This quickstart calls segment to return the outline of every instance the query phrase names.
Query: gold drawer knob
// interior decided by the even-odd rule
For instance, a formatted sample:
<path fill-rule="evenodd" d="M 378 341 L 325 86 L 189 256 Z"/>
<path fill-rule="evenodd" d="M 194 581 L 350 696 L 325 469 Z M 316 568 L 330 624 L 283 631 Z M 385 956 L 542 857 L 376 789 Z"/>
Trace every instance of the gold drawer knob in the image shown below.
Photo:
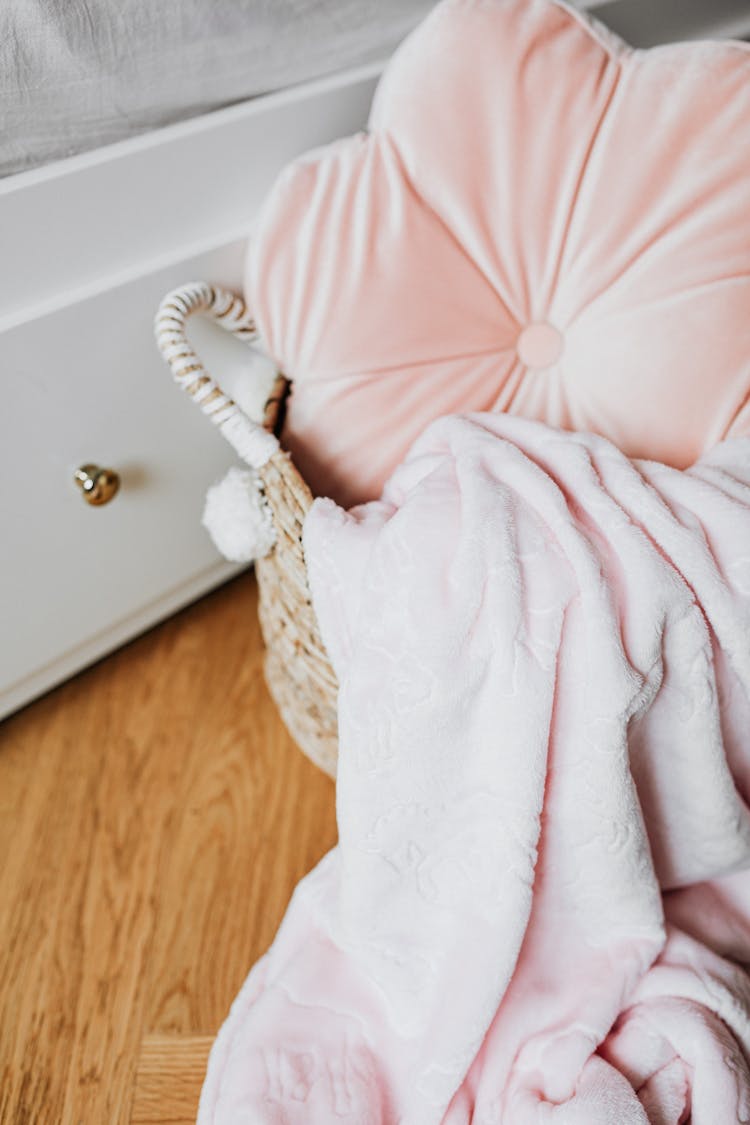
<path fill-rule="evenodd" d="M 120 486 L 120 477 L 114 470 L 100 467 L 94 464 L 86 464 L 75 470 L 74 479 L 81 491 L 82 496 L 89 505 L 98 506 L 105 504 L 112 500 Z"/>

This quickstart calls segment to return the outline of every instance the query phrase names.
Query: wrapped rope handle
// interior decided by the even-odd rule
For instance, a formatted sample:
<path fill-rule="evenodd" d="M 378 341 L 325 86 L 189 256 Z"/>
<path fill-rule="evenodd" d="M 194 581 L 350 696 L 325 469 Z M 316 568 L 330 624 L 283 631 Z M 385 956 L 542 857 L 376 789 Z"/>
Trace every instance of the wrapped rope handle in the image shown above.
<path fill-rule="evenodd" d="M 303 524 L 314 498 L 288 452 L 282 450 L 274 434 L 289 384 L 282 373 L 278 377 L 264 409 L 263 426 L 250 420 L 209 375 L 185 335 L 186 320 L 193 314 L 206 314 L 239 339 L 250 343 L 259 337 L 254 322 L 242 299 L 220 288 L 199 282 L 176 289 L 164 297 L 155 319 L 157 343 L 177 383 L 190 394 L 256 473 L 262 486 L 262 501 L 268 505 L 275 533 L 274 546 L 254 563 L 259 589 L 258 613 L 267 651 L 264 663 L 266 680 L 289 731 L 311 759 L 335 777 L 337 754 L 337 679 L 322 640 L 309 589 L 303 543 Z"/>
<path fill-rule="evenodd" d="M 207 315 L 228 332 L 249 344 L 258 338 L 256 326 L 244 301 L 238 296 L 222 288 L 197 281 L 180 287 L 166 294 L 159 307 L 155 321 L 155 333 L 158 346 L 178 385 L 184 389 L 200 407 L 204 414 L 217 426 L 242 459 L 254 469 L 261 469 L 279 449 L 279 442 L 273 431 L 286 388 L 286 381 L 283 375 L 278 376 L 265 406 L 263 424 L 252 421 L 220 387 L 206 370 L 187 338 L 186 323 L 190 316 L 197 314 Z"/>

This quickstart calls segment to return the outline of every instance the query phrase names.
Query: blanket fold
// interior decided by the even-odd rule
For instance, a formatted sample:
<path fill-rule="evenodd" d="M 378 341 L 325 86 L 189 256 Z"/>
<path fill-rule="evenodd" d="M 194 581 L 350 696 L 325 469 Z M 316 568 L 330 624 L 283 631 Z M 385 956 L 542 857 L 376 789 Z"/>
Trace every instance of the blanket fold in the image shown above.
<path fill-rule="evenodd" d="M 721 1125 L 750 1118 L 750 903 L 750 438 L 727 440 L 687 471 L 627 459 L 609 441 L 499 414 L 444 418 L 425 431 L 378 501 L 344 513 L 330 501 L 315 501 L 305 527 L 305 549 L 316 612 L 339 682 L 338 845 L 298 887 L 273 947 L 251 973 L 212 1051 L 199 1117 L 201 1125 L 353 1123 L 360 1125 L 524 1125 L 528 1122 Z"/>

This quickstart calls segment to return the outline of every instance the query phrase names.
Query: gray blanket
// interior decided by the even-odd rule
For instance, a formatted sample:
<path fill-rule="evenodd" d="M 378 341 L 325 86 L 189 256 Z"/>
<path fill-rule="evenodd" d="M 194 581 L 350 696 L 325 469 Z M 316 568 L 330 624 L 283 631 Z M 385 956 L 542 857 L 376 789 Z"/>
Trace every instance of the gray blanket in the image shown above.
<path fill-rule="evenodd" d="M 429 0 L 95 0 L 2 0 L 0 7 L 0 175 L 6 175 L 326 73 L 385 57 L 432 5 Z"/>

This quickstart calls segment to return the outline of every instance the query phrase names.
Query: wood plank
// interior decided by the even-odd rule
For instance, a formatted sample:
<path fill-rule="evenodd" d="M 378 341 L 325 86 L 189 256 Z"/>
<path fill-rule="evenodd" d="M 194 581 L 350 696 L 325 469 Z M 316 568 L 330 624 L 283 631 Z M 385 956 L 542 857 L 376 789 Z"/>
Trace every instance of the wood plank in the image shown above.
<path fill-rule="evenodd" d="M 212 1041 L 211 1036 L 173 1036 L 151 1035 L 144 1039 L 139 1057 L 131 1125 L 193 1125 L 207 1060 Z"/>
<path fill-rule="evenodd" d="M 158 1102 L 159 1121 L 181 1121 L 188 1101 L 197 1106 L 197 1077 L 191 1094 L 172 1083 L 173 1104 L 157 1073 L 160 1057 L 167 1068 L 198 1066 L 198 1052 L 215 1034 L 250 967 L 269 945 L 297 880 L 335 843 L 334 787 L 303 757 L 285 732 L 263 683 L 254 578 L 245 575 L 0 725 L 0 1107 L 0 1121 L 20 1125 L 33 1122 L 126 1124 Z"/>

